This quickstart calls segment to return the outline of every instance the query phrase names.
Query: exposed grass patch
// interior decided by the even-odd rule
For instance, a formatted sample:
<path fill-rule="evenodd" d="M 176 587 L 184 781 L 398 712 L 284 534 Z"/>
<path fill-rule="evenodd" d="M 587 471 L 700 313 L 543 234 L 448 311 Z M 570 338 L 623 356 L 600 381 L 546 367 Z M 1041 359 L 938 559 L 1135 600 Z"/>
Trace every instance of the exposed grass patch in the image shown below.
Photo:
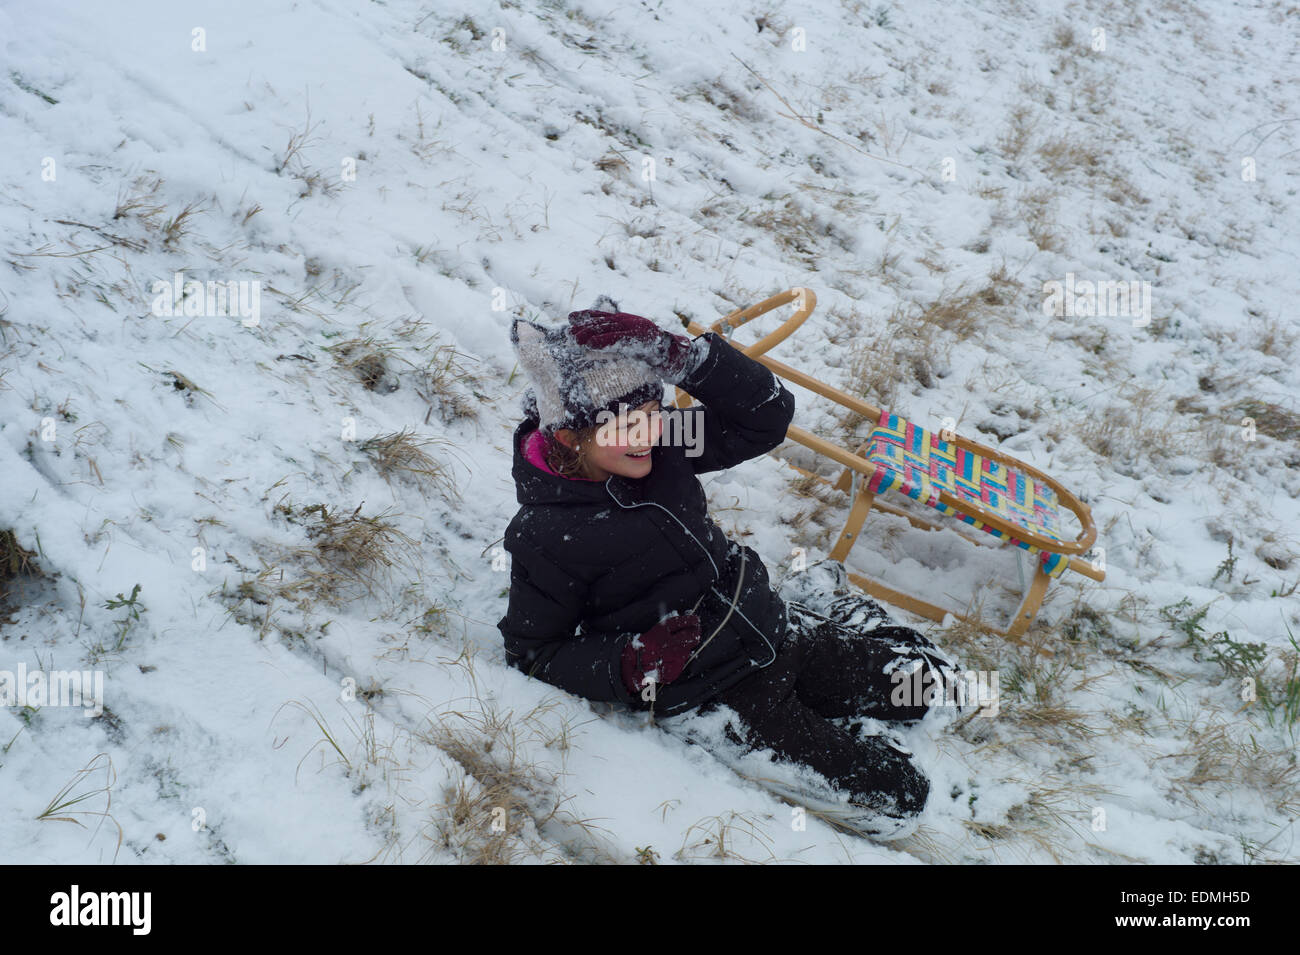
<path fill-rule="evenodd" d="M 1201 623 L 1209 609 L 1210 603 L 1192 612 L 1190 599 L 1184 598 L 1177 603 L 1160 609 L 1161 617 L 1175 629 L 1187 637 L 1186 647 L 1191 648 L 1195 661 L 1209 660 L 1219 665 L 1225 677 L 1237 679 L 1257 676 L 1267 656 L 1267 647 L 1261 643 L 1247 643 L 1234 640 L 1226 630 L 1211 634 L 1206 633 Z"/>
<path fill-rule="evenodd" d="M 21 576 L 34 577 L 44 575 L 35 560 L 36 552 L 25 549 L 18 541 L 16 534 L 12 529 L 0 530 L 0 582 Z"/>
<path fill-rule="evenodd" d="M 512 710 L 503 712 L 475 695 L 473 708 L 437 714 L 417 738 L 437 747 L 463 767 L 466 775 L 446 791 L 426 830 L 426 838 L 470 864 L 505 864 L 527 860 L 587 862 L 620 862 L 598 826 L 567 811 L 562 807 L 571 797 L 560 796 L 559 774 L 523 757 L 523 750 L 530 744 L 566 748 L 570 740 L 567 726 L 558 734 L 540 718 L 557 704 L 546 703 L 517 718 Z"/>
<path fill-rule="evenodd" d="M 1195 428 L 1181 419 L 1158 388 L 1136 383 L 1130 380 L 1108 390 L 1116 399 L 1104 408 L 1093 412 L 1072 428 L 1073 433 L 1083 444 L 1105 459 L 1112 468 L 1128 476 L 1138 476 L 1144 463 L 1157 463 L 1197 451 Z"/>
<path fill-rule="evenodd" d="M 958 342 L 964 342 L 978 332 L 986 330 L 994 317 L 1013 304 L 1022 286 L 1020 282 L 1008 272 L 1004 262 L 991 272 L 985 281 L 974 286 L 964 280 L 952 289 L 946 287 L 937 297 L 928 302 L 901 307 L 890 317 L 889 328 L 914 328 L 920 325 L 928 325 L 952 334 Z M 927 352 L 938 346 L 931 338 Z"/>
<path fill-rule="evenodd" d="M 146 174 L 135 178 L 129 187 L 122 187 L 119 191 L 113 218 L 117 220 L 129 217 L 136 218 L 152 229 L 155 219 L 166 212 L 165 204 L 158 200 L 157 195 L 162 185 L 162 177 Z"/>
<path fill-rule="evenodd" d="M 117 781 L 111 758 L 107 753 L 99 753 L 53 796 L 47 805 L 35 818 L 41 821 L 63 821 L 87 828 L 80 817 L 99 817 L 101 826 L 104 820 L 111 821 L 118 831 L 118 836 L 114 859 L 120 849 L 124 836 L 123 828 L 111 814 L 112 785 Z M 73 808 L 92 801 L 97 802 L 102 798 L 103 809 Z M 102 784 L 95 786 L 90 778 L 100 772 L 104 774 Z"/>
<path fill-rule="evenodd" d="M 338 606 L 363 593 L 373 597 L 384 585 L 395 567 L 416 567 L 417 543 L 383 515 L 362 515 L 359 508 L 350 514 L 332 513 L 325 504 L 313 504 L 299 510 L 283 502 L 274 509 L 292 523 L 303 525 L 312 547 L 294 549 L 291 556 L 306 563 L 309 568 L 303 578 L 277 589 L 279 595 L 288 596 L 304 589 L 332 606 Z"/>
<path fill-rule="evenodd" d="M 969 619 L 954 618 L 954 623 L 945 629 L 933 623 L 927 630 L 927 636 L 952 655 L 963 668 L 989 671 L 1000 670 L 1006 655 L 1008 645 L 1005 639 L 994 631 L 984 620 L 982 601 L 967 609 L 966 614 Z"/>
<path fill-rule="evenodd" d="M 1287 631 L 1289 647 L 1278 652 L 1280 676 L 1276 681 L 1259 680 L 1258 701 L 1264 706 L 1266 717 L 1271 727 L 1278 727 L 1286 729 L 1293 743 L 1300 723 L 1300 645 L 1290 627 L 1284 620 Z"/>
<path fill-rule="evenodd" d="M 430 405 L 430 413 L 436 408 L 442 421 L 447 424 L 460 419 L 478 419 L 480 405 L 491 400 L 479 390 L 480 380 L 464 363 L 474 359 L 456 350 L 452 345 L 424 346 L 432 349 L 430 354 L 415 363 L 415 392 Z"/>
<path fill-rule="evenodd" d="M 187 399 L 187 403 L 191 403 L 192 395 L 200 395 L 214 401 L 212 393 L 194 383 L 191 379 L 176 370 L 168 370 L 162 373 L 166 378 L 170 379 L 172 386 L 178 391 L 185 392 Z"/>
<path fill-rule="evenodd" d="M 481 381 L 466 365 L 476 359 L 458 351 L 453 345 L 439 343 L 439 333 L 430 330 L 427 323 L 418 319 L 407 319 L 391 330 L 397 341 L 370 335 L 344 340 L 326 347 L 339 366 L 356 376 L 368 390 L 383 394 L 393 392 L 400 387 L 398 367 L 410 372 L 415 392 L 430 405 L 425 424 L 436 409 L 445 424 L 464 418 L 477 419 L 480 405 L 492 400 L 480 390 Z"/>
<path fill-rule="evenodd" d="M 0 611 L 4 610 L 11 596 L 15 594 L 16 590 L 26 588 L 24 581 L 45 576 L 36 559 L 36 552 L 27 550 L 19 542 L 16 534 L 12 529 L 0 530 Z"/>
<path fill-rule="evenodd" d="M 301 129 L 294 128 L 290 130 L 290 134 L 283 150 L 274 162 L 273 171 L 277 174 L 281 174 L 293 164 L 301 164 L 302 159 L 301 154 L 304 149 L 317 143 L 319 139 L 313 135 L 320 122 L 312 123 L 310 116 L 310 108 L 308 105 L 305 123 Z"/>
<path fill-rule="evenodd" d="M 348 339 L 325 348 L 341 367 L 353 373 L 367 390 L 385 393 L 395 391 L 399 386 L 395 376 L 389 375 L 389 362 L 396 349 L 394 344 L 370 336 L 363 338 Z"/>
<path fill-rule="evenodd" d="M 306 109 L 306 117 L 302 128 L 292 128 L 285 146 L 274 162 L 273 171 L 278 175 L 288 174 L 301 183 L 300 199 L 319 193 L 329 196 L 336 195 L 341 186 L 338 176 L 308 166 L 304 160 L 305 150 L 318 144 L 320 140 L 315 134 L 321 122 L 312 122 L 309 102 Z"/>
<path fill-rule="evenodd" d="M 1293 747 L 1270 748 L 1260 744 L 1253 734 L 1212 711 L 1187 720 L 1171 719 L 1170 723 L 1181 732 L 1188 744 L 1185 749 L 1162 758 L 1191 761 L 1190 769 L 1173 780 L 1188 802 L 1202 809 L 1211 809 L 1213 797 L 1233 793 L 1245 786 L 1263 794 L 1277 811 L 1290 815 L 1300 814 L 1300 770 Z"/>
<path fill-rule="evenodd" d="M 884 408 L 894 407 L 903 376 L 894 349 L 896 336 L 887 329 L 872 335 L 863 334 L 854 337 L 848 359 L 848 369 L 841 388 L 849 394 L 864 397 L 867 401 Z M 862 414 L 843 408 L 838 424 L 842 435 L 853 437 L 867 421 Z M 886 327 L 895 326 L 893 317 Z"/>
<path fill-rule="evenodd" d="M 764 830 L 757 814 L 729 811 L 723 814 L 707 817 L 691 825 L 684 834 L 682 846 L 674 854 L 675 859 L 685 861 L 700 859 L 734 860 L 754 864 L 776 859 L 770 848 L 771 841 Z M 767 858 L 750 858 L 737 851 L 738 846 L 747 848 L 755 844 L 762 846 L 767 853 Z"/>
<path fill-rule="evenodd" d="M 776 244 L 788 254 L 799 257 L 808 265 L 815 265 L 828 238 L 844 251 L 853 252 L 853 243 L 849 236 L 841 232 L 834 224 L 803 208 L 789 193 L 777 200 L 782 204 L 774 208 L 770 207 L 753 214 L 742 214 L 741 220 L 768 233 Z"/>
<path fill-rule="evenodd" d="M 832 525 L 838 512 L 843 506 L 843 498 L 840 493 L 830 488 L 815 476 L 797 475 L 789 481 L 789 487 L 795 496 L 807 502 L 807 506 L 801 506 L 792 518 L 780 517 L 780 521 L 802 535 L 797 543 L 805 547 L 810 554 L 826 550 L 832 531 Z"/>
<path fill-rule="evenodd" d="M 1295 351 L 1295 346 L 1300 336 L 1278 316 L 1267 317 L 1251 308 L 1248 312 L 1252 318 L 1247 330 L 1249 334 L 1247 338 L 1250 347 L 1262 354 L 1285 360 L 1290 360 Z M 1231 336 L 1234 341 L 1240 341 L 1241 336 L 1234 332 Z"/>
<path fill-rule="evenodd" d="M 161 227 L 161 234 L 164 248 L 169 250 L 175 248 L 181 239 L 192 234 L 195 217 L 204 213 L 204 203 L 200 200 L 194 200 L 185 205 L 180 211 L 165 220 Z"/>
<path fill-rule="evenodd" d="M 360 444 L 360 448 L 371 460 L 378 471 L 389 483 L 403 478 L 412 480 L 423 490 L 434 490 L 449 499 L 459 499 L 459 492 L 447 467 L 432 457 L 423 449 L 429 445 L 447 443 L 437 439 L 416 437 L 414 429 L 404 429 L 398 432 L 370 438 Z"/>
<path fill-rule="evenodd" d="M 1281 441 L 1300 441 L 1300 415 L 1277 404 L 1254 399 L 1250 399 L 1236 404 L 1227 409 L 1230 416 L 1229 423 L 1238 426 L 1244 418 L 1253 419 L 1256 432 Z"/>
<path fill-rule="evenodd" d="M 630 172 L 630 166 L 624 157 L 613 150 L 593 162 L 594 166 L 604 172 L 616 172 L 621 174 Z"/>
<path fill-rule="evenodd" d="M 720 111 L 745 122 L 756 123 L 764 121 L 766 117 L 755 105 L 720 79 L 716 79 L 698 84 L 687 96 L 698 95 L 706 102 Z"/>
<path fill-rule="evenodd" d="M 1041 160 L 1043 170 L 1056 181 L 1079 169 L 1090 177 L 1097 175 L 1103 170 L 1103 153 L 1091 142 L 1066 135 L 1062 135 L 1050 139 L 1040 145 L 1036 151 Z"/>
<path fill-rule="evenodd" d="M 1007 810 L 1003 822 L 963 819 L 963 827 L 985 841 L 994 853 L 1013 852 L 1024 862 L 1036 861 L 1032 854 L 1036 849 L 1058 863 L 1068 862 L 1078 840 L 1086 840 L 1091 807 L 1108 792 L 1104 786 L 1062 779 L 1057 774 L 1049 773 L 1038 776 L 1027 797 Z"/>
<path fill-rule="evenodd" d="M 1020 159 L 1027 151 L 1037 125 L 1033 110 L 1026 106 L 1018 106 L 1011 111 L 1006 126 L 996 141 L 995 147 L 1000 154 L 1013 161 Z"/>
<path fill-rule="evenodd" d="M 1059 230 L 1059 221 L 1056 216 L 1054 206 L 1055 201 L 1059 196 L 1059 191 L 1050 187 L 1040 187 L 1022 192 L 1018 198 L 1019 216 L 1024 225 L 1029 237 L 1040 251 L 1059 252 L 1064 249 L 1064 239 Z"/>

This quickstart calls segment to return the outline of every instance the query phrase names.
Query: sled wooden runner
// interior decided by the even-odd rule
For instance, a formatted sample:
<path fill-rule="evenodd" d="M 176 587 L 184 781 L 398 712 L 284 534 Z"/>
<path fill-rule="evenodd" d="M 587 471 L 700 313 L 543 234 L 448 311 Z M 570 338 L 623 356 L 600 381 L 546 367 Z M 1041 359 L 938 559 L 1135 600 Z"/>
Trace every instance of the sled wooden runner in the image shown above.
<path fill-rule="evenodd" d="M 692 321 L 687 328 L 692 335 L 714 332 L 785 380 L 799 385 L 877 423 L 859 447 L 849 450 L 791 424 L 786 437 L 844 467 L 835 480 L 785 461 L 791 468 L 849 495 L 850 508 L 844 528 L 828 556 L 844 563 L 871 509 L 904 517 L 915 527 L 931 531 L 944 528 L 881 498 L 882 492 L 902 494 L 1036 556 L 1035 571 L 1018 609 L 1006 627 L 989 629 L 1018 643 L 1040 607 L 1051 580 L 1070 570 L 1101 582 L 1105 572 L 1080 556 L 1089 550 L 1097 537 L 1090 509 L 1049 475 L 1002 452 L 958 435 L 927 430 L 764 355 L 795 332 L 816 307 L 816 295 L 809 289 L 799 286 L 732 313 L 705 329 Z M 849 570 L 849 578 L 870 595 L 939 623 L 947 614 L 985 626 L 989 624 Z M 749 321 L 792 302 L 797 310 L 779 328 L 746 348 L 731 341 L 735 331 Z M 1073 515 L 1082 529 L 1074 539 L 1066 539 L 1062 527 L 1062 507 Z M 675 407 L 686 408 L 694 399 L 678 387 Z"/>

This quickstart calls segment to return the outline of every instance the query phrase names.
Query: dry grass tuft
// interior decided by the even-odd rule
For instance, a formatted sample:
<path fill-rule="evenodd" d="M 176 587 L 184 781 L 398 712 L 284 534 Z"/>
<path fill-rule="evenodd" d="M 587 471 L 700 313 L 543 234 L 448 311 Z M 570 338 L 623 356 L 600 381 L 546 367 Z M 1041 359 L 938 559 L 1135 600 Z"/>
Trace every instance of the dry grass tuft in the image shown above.
<path fill-rule="evenodd" d="M 682 847 L 674 853 L 674 858 L 683 861 L 698 859 L 736 860 L 754 864 L 777 859 L 770 847 L 771 842 L 760 822 L 760 817 L 755 813 L 739 813 L 730 810 L 725 813 L 704 818 L 691 825 L 684 834 Z M 737 844 L 748 846 L 755 844 L 762 845 L 767 852 L 767 859 L 750 858 L 736 851 Z"/>
<path fill-rule="evenodd" d="M 1046 45 L 1046 49 L 1053 50 L 1053 49 L 1073 53 L 1077 55 L 1087 52 L 1087 48 L 1081 44 L 1077 37 L 1074 25 L 1068 22 L 1060 22 L 1054 28 L 1050 42 Z"/>
<path fill-rule="evenodd" d="M 1019 215 L 1025 226 L 1029 237 L 1040 251 L 1059 252 L 1064 249 L 1064 240 L 1058 230 L 1059 223 L 1054 212 L 1053 205 L 1060 192 L 1050 186 L 1023 191 L 1018 197 Z"/>
<path fill-rule="evenodd" d="M 1170 719 L 1170 724 L 1181 730 L 1189 745 L 1185 749 L 1158 759 L 1183 759 L 1192 761 L 1191 770 L 1173 780 L 1178 789 L 1188 801 L 1199 809 L 1209 808 L 1216 796 L 1233 793 L 1245 786 L 1264 794 L 1278 811 L 1290 815 L 1300 815 L 1300 769 L 1293 746 L 1283 744 L 1274 749 L 1261 744 L 1248 726 L 1228 722 L 1214 712 L 1184 720 Z"/>
<path fill-rule="evenodd" d="M 164 248 L 173 249 L 182 238 L 192 234 L 193 217 L 204 213 L 204 203 L 200 200 L 194 200 L 182 208 L 180 212 L 166 220 L 161 227 Z"/>
<path fill-rule="evenodd" d="M 1184 421 L 1158 388 L 1127 381 L 1114 390 L 1115 400 L 1105 408 L 1091 414 L 1074 427 L 1074 433 L 1082 443 L 1104 459 L 1121 474 L 1138 477 L 1145 463 L 1162 461 L 1185 454 L 1195 453 L 1198 449 L 1194 436 L 1195 426 Z"/>
<path fill-rule="evenodd" d="M 392 329 L 392 334 L 399 342 L 368 335 L 339 342 L 327 348 L 338 364 L 355 375 L 367 389 L 381 393 L 390 393 L 400 387 L 396 369 L 398 365 L 410 370 L 415 392 L 430 405 L 426 425 L 436 407 L 445 424 L 463 418 L 477 418 L 480 405 L 491 400 L 479 390 L 480 380 L 467 367 L 467 363 L 477 360 L 448 344 L 438 344 L 439 336 L 424 320 L 407 318 Z"/>
<path fill-rule="evenodd" d="M 901 304 L 894 309 L 882 331 L 873 337 L 859 333 L 850 342 L 850 369 L 845 390 L 864 396 L 882 407 L 890 408 L 896 405 L 901 386 L 910 378 L 924 388 L 935 387 L 935 378 L 950 366 L 952 347 L 989 328 L 995 318 L 1013 307 L 1022 285 L 1002 264 L 990 272 L 986 281 L 974 288 L 964 281 L 952 290 L 946 288 L 932 301 L 922 304 Z M 842 429 L 852 436 L 862 416 L 849 412 L 841 422 Z"/>
<path fill-rule="evenodd" d="M 405 477 L 413 480 L 421 490 L 432 490 L 451 500 L 460 500 L 460 493 L 446 465 L 439 462 L 423 450 L 427 445 L 447 443 L 435 438 L 417 438 L 413 429 L 404 429 L 399 432 L 373 437 L 361 443 L 360 449 L 369 456 L 378 471 L 389 483 Z"/>
<path fill-rule="evenodd" d="M 853 251 L 853 244 L 849 236 L 841 232 L 831 222 L 823 220 L 813 212 L 802 208 L 792 195 L 781 196 L 781 205 L 752 214 L 742 214 L 741 220 L 768 233 L 780 248 L 789 254 L 801 258 L 807 265 L 815 265 L 818 258 L 823 254 L 822 246 L 828 237 L 844 251 Z"/>
<path fill-rule="evenodd" d="M 571 797 L 559 797 L 559 774 L 522 758 L 522 746 L 531 743 L 567 747 L 569 740 L 567 723 L 558 734 L 539 718 L 558 704 L 542 704 L 517 719 L 512 711 L 502 712 L 475 695 L 470 711 L 451 711 L 437 715 L 417 738 L 442 750 L 464 768 L 466 775 L 446 791 L 426 836 L 443 849 L 456 853 L 465 862 L 477 864 L 507 864 L 520 861 L 609 863 L 621 861 L 601 828 L 562 809 Z"/>
<path fill-rule="evenodd" d="M 193 395 L 200 395 L 214 401 L 212 393 L 199 386 L 183 374 L 173 369 L 169 369 L 163 372 L 164 377 L 169 378 L 174 389 L 186 393 L 187 400 L 191 399 Z"/>
<path fill-rule="evenodd" d="M 1006 128 L 1000 135 L 995 145 L 1000 154 L 1012 160 L 1018 160 L 1027 150 L 1037 124 L 1033 116 L 1033 110 L 1025 106 L 1021 106 L 1014 109 L 1010 114 Z"/>
<path fill-rule="evenodd" d="M 295 512 L 291 505 L 281 504 L 275 509 L 292 523 L 303 523 L 312 547 L 295 549 L 291 555 L 312 565 L 305 578 L 279 588 L 278 595 L 289 596 L 304 588 L 334 607 L 364 592 L 372 597 L 385 584 L 392 569 L 400 566 L 417 567 L 416 542 L 383 516 L 361 515 L 360 508 L 344 517 L 330 512 L 325 504 L 314 504 Z"/>
<path fill-rule="evenodd" d="M 416 367 L 416 393 L 430 405 L 430 412 L 436 406 L 445 424 L 463 418 L 478 419 L 479 405 L 489 399 L 478 390 L 479 380 L 465 365 L 465 361 L 474 359 L 458 351 L 452 345 L 438 345 L 425 361 Z M 463 393 L 468 387 L 472 400 Z"/>
<path fill-rule="evenodd" d="M 1294 353 L 1300 336 L 1277 316 L 1266 317 L 1251 310 L 1252 320 L 1247 327 L 1250 334 L 1249 347 L 1265 355 L 1289 361 Z M 1233 333 L 1233 341 L 1239 341 L 1241 337 Z"/>
<path fill-rule="evenodd" d="M 1084 171 L 1089 177 L 1094 176 L 1102 171 L 1103 154 L 1093 143 L 1064 135 L 1047 140 L 1036 151 L 1041 158 L 1043 170 L 1056 181 L 1067 176 L 1076 169 Z"/>
<path fill-rule="evenodd" d="M 1009 717 L 1029 730 L 1040 740 L 1049 733 L 1057 740 L 1068 734 L 1081 738 L 1090 738 L 1101 735 L 1102 730 L 1089 721 L 1086 713 L 1078 708 L 1058 703 L 1042 703 L 1034 702 L 1027 706 L 1007 706 L 1006 711 Z"/>
<path fill-rule="evenodd" d="M 323 564 L 369 585 L 373 583 L 375 573 L 381 569 L 394 567 L 398 562 L 395 549 L 416 543 L 393 524 L 378 517 L 354 513 L 343 518 L 328 513 L 325 505 L 319 505 L 321 521 L 307 533 L 315 541 L 315 550 Z"/>
<path fill-rule="evenodd" d="M 155 176 L 144 175 L 138 177 L 132 182 L 129 190 L 124 187 L 120 189 L 113 217 L 116 220 L 131 216 L 140 220 L 148 226 L 153 226 L 153 220 L 165 212 L 165 206 L 157 200 L 157 194 L 162 185 L 162 178 Z"/>
<path fill-rule="evenodd" d="M 438 717 L 435 724 L 420 738 L 451 756 L 464 769 L 465 775 L 444 794 L 440 815 L 433 821 L 437 841 L 464 860 L 478 864 L 507 864 L 533 856 L 537 846 L 527 844 L 534 827 L 524 825 L 530 818 L 527 795 L 539 796 L 547 788 L 533 766 L 521 763 L 518 752 L 519 736 L 511 713 L 502 714 L 480 706 L 478 711 L 467 714 L 455 712 Z"/>
<path fill-rule="evenodd" d="M 933 301 L 920 307 L 913 320 L 926 323 L 952 333 L 960 341 L 964 341 L 985 327 L 1001 308 L 1011 303 L 1020 284 L 1007 272 L 1004 263 L 988 275 L 988 280 L 980 287 L 968 289 L 965 281 L 952 291 L 946 289 Z"/>
<path fill-rule="evenodd" d="M 1027 800 L 1009 810 L 1007 816 L 1014 824 L 1028 824 L 1021 832 L 1058 863 L 1068 859 L 1067 833 L 1079 838 L 1087 839 L 1092 805 L 1110 792 L 1105 786 L 1061 778 L 1053 774 L 1048 774 L 1049 785 L 1035 785 Z"/>
<path fill-rule="evenodd" d="M 546 847 L 535 847 L 509 826 L 511 821 L 527 817 L 527 807 L 509 780 L 484 784 L 468 774 L 445 792 L 433 822 L 433 834 L 426 837 L 469 864 L 506 865 L 530 860 L 540 854 L 545 857 Z"/>
<path fill-rule="evenodd" d="M 829 487 L 815 476 L 797 474 L 788 483 L 794 495 L 808 502 L 806 508 L 801 507 L 792 518 L 780 517 L 781 522 L 799 532 L 795 542 L 809 553 L 820 553 L 829 549 L 833 523 L 843 509 L 843 494 Z"/>
<path fill-rule="evenodd" d="M 0 581 L 21 576 L 31 577 L 44 576 L 34 559 L 37 553 L 25 549 L 18 541 L 14 530 L 2 530 L 0 534 Z"/>
<path fill-rule="evenodd" d="M 1108 792 L 1103 786 L 1062 779 L 1051 773 L 1037 778 L 1026 799 L 1007 810 L 1004 822 L 962 820 L 963 826 L 974 835 L 990 844 L 984 847 L 998 856 L 1003 850 L 1013 852 L 1024 862 L 1043 861 L 1033 855 L 1036 851 L 1059 863 L 1070 861 L 1080 840 L 1086 841 L 1092 803 Z M 1041 785 L 1045 777 L 1049 784 Z"/>
<path fill-rule="evenodd" d="M 1243 418 L 1252 418 L 1257 432 L 1281 441 L 1300 441 L 1300 415 L 1277 404 L 1251 399 L 1237 404 L 1227 409 L 1230 425 L 1238 427 Z"/>
<path fill-rule="evenodd" d="M 394 344 L 369 337 L 350 339 L 331 345 L 326 349 L 342 367 L 352 372 L 368 390 L 388 393 L 397 389 L 398 384 L 394 376 L 389 374 L 389 361 L 396 348 Z"/>
<path fill-rule="evenodd" d="M 964 612 L 969 619 L 954 618 L 954 622 L 945 629 L 931 624 L 925 632 L 926 636 L 953 656 L 962 668 L 989 671 L 1000 670 L 1009 646 L 1005 638 L 996 633 L 985 621 L 982 598 L 976 597 Z"/>
<path fill-rule="evenodd" d="M 273 170 L 278 174 L 284 171 L 293 161 L 299 157 L 299 153 L 307 146 L 313 144 L 317 141 L 312 135 L 316 125 L 312 124 L 310 120 L 310 112 L 308 111 L 307 120 L 302 130 L 292 129 L 284 149 L 273 166 Z"/>
<path fill-rule="evenodd" d="M 903 378 L 895 350 L 897 336 L 887 329 L 896 326 L 892 315 L 886 329 L 871 335 L 864 333 L 853 338 L 850 351 L 848 372 L 841 387 L 847 393 L 861 397 L 883 408 L 894 407 Z M 861 414 L 843 408 L 839 423 L 840 431 L 848 435 L 856 434 L 865 419 Z"/>
<path fill-rule="evenodd" d="M 606 172 L 616 171 L 620 173 L 629 173 L 630 167 L 626 159 L 615 151 L 611 150 L 609 153 L 594 161 L 594 165 L 599 169 Z"/>
<path fill-rule="evenodd" d="M 35 818 L 41 821 L 63 821 L 86 828 L 85 824 L 78 817 L 99 817 L 100 822 L 96 827 L 96 833 L 105 820 L 109 821 L 119 830 L 114 856 L 114 861 L 124 839 L 124 830 L 110 812 L 112 803 L 112 788 L 116 781 L 116 773 L 110 756 L 106 753 L 98 753 L 63 786 Z M 85 788 L 84 781 L 101 770 L 104 774 L 103 783 L 96 788 Z M 103 809 L 71 808 L 93 800 L 97 802 L 102 795 Z"/>
<path fill-rule="evenodd" d="M 4 607 L 7 600 L 13 592 L 12 585 L 23 586 L 22 579 L 43 577 L 44 573 L 35 561 L 36 553 L 25 549 L 19 542 L 14 530 L 0 530 L 0 610 Z"/>

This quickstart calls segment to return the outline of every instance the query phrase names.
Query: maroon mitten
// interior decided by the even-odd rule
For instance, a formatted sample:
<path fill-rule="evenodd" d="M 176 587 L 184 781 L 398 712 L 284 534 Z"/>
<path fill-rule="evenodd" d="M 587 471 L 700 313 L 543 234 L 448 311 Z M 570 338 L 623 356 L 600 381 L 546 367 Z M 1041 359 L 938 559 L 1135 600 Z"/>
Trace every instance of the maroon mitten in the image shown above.
<path fill-rule="evenodd" d="M 656 671 L 655 682 L 662 685 L 672 682 L 681 675 L 692 651 L 701 639 L 701 626 L 699 617 L 693 613 L 668 617 L 626 645 L 622 655 L 622 676 L 625 686 L 633 693 L 640 693 L 646 681 L 646 675 Z"/>
<path fill-rule="evenodd" d="M 649 319 L 629 313 L 613 313 L 588 309 L 570 313 L 569 318 L 574 338 L 583 347 L 598 349 L 630 343 L 643 343 L 636 353 L 665 379 L 672 380 L 683 372 L 691 347 L 690 339 L 664 330 Z"/>

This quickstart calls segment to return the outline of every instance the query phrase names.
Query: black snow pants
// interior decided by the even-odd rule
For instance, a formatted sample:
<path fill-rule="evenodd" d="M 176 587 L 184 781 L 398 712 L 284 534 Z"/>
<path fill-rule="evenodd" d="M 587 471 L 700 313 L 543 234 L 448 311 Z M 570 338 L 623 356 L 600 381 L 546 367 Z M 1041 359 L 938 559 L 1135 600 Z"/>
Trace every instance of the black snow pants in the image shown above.
<path fill-rule="evenodd" d="M 924 718 L 929 709 L 922 699 L 906 706 L 890 701 L 898 684 L 889 674 L 926 665 L 931 673 L 942 672 L 951 661 L 919 632 L 894 622 L 881 606 L 860 592 L 850 596 L 809 599 L 827 613 L 819 613 L 806 604 L 787 600 L 790 630 L 774 662 L 700 708 L 701 714 L 727 704 L 744 722 L 739 732 L 727 731 L 733 742 L 750 749 L 771 749 L 779 757 L 814 769 L 837 788 L 848 791 L 853 802 L 895 817 L 915 816 L 924 809 L 930 788 L 928 779 L 906 750 L 894 746 L 886 736 L 861 736 L 852 720 L 867 718 L 910 725 Z"/>

